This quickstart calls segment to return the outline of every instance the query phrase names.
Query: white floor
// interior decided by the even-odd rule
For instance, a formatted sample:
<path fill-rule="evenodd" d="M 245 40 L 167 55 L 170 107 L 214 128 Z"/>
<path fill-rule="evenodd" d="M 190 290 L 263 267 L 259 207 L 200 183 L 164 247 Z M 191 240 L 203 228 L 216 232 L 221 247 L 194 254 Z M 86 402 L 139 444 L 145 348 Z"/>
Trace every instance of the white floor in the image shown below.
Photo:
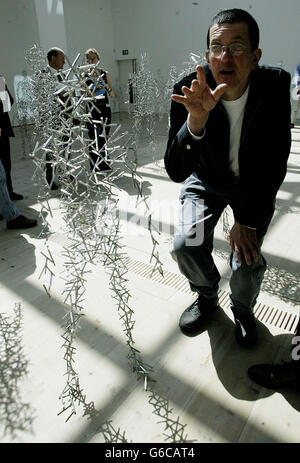
<path fill-rule="evenodd" d="M 287 176 L 278 196 L 276 213 L 263 247 L 269 266 L 256 309 L 259 329 L 259 344 L 252 350 L 243 350 L 235 343 L 233 322 L 227 296 L 229 272 L 228 262 L 229 246 L 224 237 L 222 222 L 218 225 L 215 238 L 216 251 L 215 258 L 222 277 L 220 291 L 221 309 L 215 314 L 206 331 L 194 338 L 187 338 L 179 331 L 178 320 L 183 310 L 195 299 L 169 254 L 178 196 L 181 185 L 170 182 L 164 170 L 162 160 L 166 142 L 166 126 L 164 122 L 155 142 L 156 151 L 149 150 L 149 141 L 143 139 L 137 154 L 139 168 L 149 203 L 154 210 L 153 221 L 161 230 L 158 248 L 164 271 L 164 278 L 157 274 L 152 279 L 150 258 L 153 247 L 149 232 L 142 226 L 127 230 L 122 241 L 128 258 L 127 285 L 131 295 L 130 307 L 134 312 L 133 338 L 144 362 L 154 367 L 147 391 L 131 370 L 127 357 L 129 352 L 123 327 L 109 285 L 109 278 L 101 264 L 91 265 L 84 300 L 84 316 L 76 336 L 75 369 L 79 374 L 80 385 L 92 412 L 84 416 L 85 406 L 76 406 L 77 413 L 66 422 L 68 411 L 58 415 L 62 408 L 59 397 L 66 383 L 63 341 L 63 316 L 69 309 L 64 303 L 62 271 L 66 265 L 62 252 L 68 243 L 59 203 L 60 191 L 52 193 L 50 201 L 53 217 L 48 217 L 52 233 L 47 243 L 39 235 L 42 226 L 22 231 L 8 231 L 4 221 L 0 222 L 0 290 L 1 312 L 0 412 L 1 442 L 167 442 L 231 443 L 252 442 L 300 442 L 300 393 L 296 391 L 275 392 L 259 387 L 248 378 L 247 369 L 251 364 L 288 359 L 290 342 L 297 323 L 300 297 L 299 281 L 300 259 L 299 229 L 300 223 L 300 126 L 292 129 L 293 141 Z M 28 155 L 29 148 L 20 129 L 16 129 L 16 138 L 12 140 L 13 181 L 16 192 L 24 194 L 25 200 L 15 203 L 21 212 L 30 217 L 38 217 L 40 206 L 37 201 L 38 188 L 31 180 L 34 167 Z M 48 248 L 55 261 L 55 272 L 50 299 L 42 286 L 49 282 L 42 272 Z M 21 329 L 8 330 L 18 319 L 13 307 L 20 304 L 23 321 Z M 118 185 L 134 199 L 130 178 L 124 178 Z M 123 115 L 115 115 L 127 129 L 129 120 Z M 10 344 L 10 351 L 3 349 Z"/>

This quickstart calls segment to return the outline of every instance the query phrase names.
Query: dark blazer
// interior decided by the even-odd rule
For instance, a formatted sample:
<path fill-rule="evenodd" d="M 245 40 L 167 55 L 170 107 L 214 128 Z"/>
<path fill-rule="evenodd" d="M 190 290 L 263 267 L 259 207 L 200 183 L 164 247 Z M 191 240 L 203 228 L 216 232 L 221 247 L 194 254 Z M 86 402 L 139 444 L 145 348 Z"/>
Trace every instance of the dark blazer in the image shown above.
<path fill-rule="evenodd" d="M 256 227 L 262 222 L 266 214 L 271 213 L 274 208 L 274 201 L 279 188 L 285 177 L 291 142 L 290 123 L 290 74 L 281 69 L 268 66 L 260 66 L 251 72 L 249 94 L 247 99 L 242 127 L 239 158 L 240 179 L 237 196 L 230 203 L 236 220 L 241 224 Z M 196 173 L 200 180 L 220 193 L 225 195 L 234 185 L 234 179 L 229 167 L 229 154 L 230 130 L 229 121 L 225 110 L 220 100 L 210 113 L 206 126 L 205 136 L 199 141 L 195 141 L 188 132 L 186 121 L 188 113 L 183 104 L 172 101 L 171 107 L 169 136 L 165 158 L 165 166 L 168 174 L 173 181 L 181 182 L 187 179 L 192 173 Z M 175 85 L 173 94 L 182 94 L 181 89 L 183 85 L 190 87 L 191 81 L 196 78 L 196 73 L 192 73 Z M 217 86 L 208 66 L 204 66 L 207 82 L 212 90 Z"/>
<path fill-rule="evenodd" d="M 9 113 L 5 112 L 3 112 L 3 104 L 1 100 L 0 103 L 0 120 L 1 136 L 4 137 L 13 137 L 15 136 L 12 128 L 9 116 Z M 6 91 L 8 92 L 12 106 L 14 102 L 14 100 L 6 85 Z"/>

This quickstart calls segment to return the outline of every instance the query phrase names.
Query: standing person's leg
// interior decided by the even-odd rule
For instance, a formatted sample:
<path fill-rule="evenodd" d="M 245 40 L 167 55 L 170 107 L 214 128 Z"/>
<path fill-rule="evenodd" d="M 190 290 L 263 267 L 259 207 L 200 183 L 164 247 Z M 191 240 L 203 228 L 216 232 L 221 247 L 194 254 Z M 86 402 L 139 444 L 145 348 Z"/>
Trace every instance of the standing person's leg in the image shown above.
<path fill-rule="evenodd" d="M 9 194 L 12 193 L 13 190 L 11 176 L 11 164 L 10 145 L 9 138 L 7 137 L 0 137 L 0 159 L 5 172 L 6 178 L 6 183 Z"/>
<path fill-rule="evenodd" d="M 45 169 L 46 173 L 46 180 L 51 190 L 56 190 L 59 188 L 58 187 L 54 181 L 55 175 L 55 168 L 53 164 L 53 160 L 51 154 L 47 152 L 46 155 L 46 165 Z"/>
<path fill-rule="evenodd" d="M 7 222 L 7 229 L 31 228 L 37 224 L 36 220 L 29 219 L 22 215 L 11 200 L 8 191 L 6 183 L 6 176 L 5 171 L 0 160 L 0 211 L 2 215 Z"/>
<path fill-rule="evenodd" d="M 9 195 L 11 200 L 21 200 L 23 199 L 23 195 L 14 192 L 13 189 L 11 175 L 11 161 L 10 146 L 10 142 L 9 137 L 0 137 L 0 159 L 2 163 L 6 176 L 6 183 Z"/>
<path fill-rule="evenodd" d="M 95 107 L 91 113 L 91 118 L 97 122 L 87 124 L 88 132 L 91 143 L 89 147 L 90 167 L 92 171 L 99 172 L 110 169 L 108 165 L 105 161 L 105 146 L 107 135 L 102 136 L 103 131 L 103 127 L 102 120 L 106 123 L 106 114 L 103 108 L 97 105 L 97 110 Z M 109 127 L 106 127 L 106 134 L 109 133 Z"/>
<path fill-rule="evenodd" d="M 92 124 L 91 123 L 87 123 L 88 134 L 89 136 L 90 141 L 89 148 L 89 156 L 90 168 L 92 172 L 94 168 L 97 163 L 98 159 L 96 143 L 95 131 L 96 127 Z"/>
<path fill-rule="evenodd" d="M 74 176 L 70 173 L 71 168 L 72 170 L 71 163 L 69 163 L 69 162 L 71 158 L 71 152 L 72 138 L 71 132 L 70 128 L 68 131 L 68 135 L 62 135 L 60 141 L 61 145 L 61 149 L 58 160 L 64 159 L 63 164 L 60 164 L 58 171 L 58 176 L 59 180 L 61 179 L 65 182 L 71 182 L 74 180 Z"/>
<path fill-rule="evenodd" d="M 1 213 L 6 221 L 10 221 L 14 219 L 20 215 L 20 213 L 14 204 L 11 200 L 9 196 L 9 192 L 7 187 L 6 178 L 6 173 L 4 169 L 2 161 L 0 161 L 0 207 Z"/>
<path fill-rule="evenodd" d="M 111 110 L 110 108 L 106 108 L 104 113 L 103 111 L 102 116 L 103 124 L 105 127 L 105 136 L 103 136 L 103 128 L 102 124 L 99 128 L 99 136 L 98 141 L 99 147 L 99 151 L 101 154 L 102 159 L 99 163 L 99 167 L 100 171 L 106 171 L 112 169 L 107 161 L 109 161 L 109 156 L 106 149 L 106 143 L 110 132 L 111 116 Z"/>
<path fill-rule="evenodd" d="M 105 127 L 106 137 L 106 141 L 108 140 L 111 128 L 110 123 L 111 125 L 112 119 L 112 115 L 111 110 L 112 109 L 108 108 L 106 110 L 106 115 L 105 122 L 106 126 Z M 109 159 L 109 155 L 107 153 L 107 159 Z"/>
<path fill-rule="evenodd" d="M 218 299 L 217 295 L 220 276 L 212 257 L 214 229 L 226 205 L 224 202 L 208 196 L 202 197 L 200 190 L 198 195 L 182 195 L 180 199 L 181 203 L 179 215 L 179 223 L 177 228 L 171 255 L 178 264 L 180 271 L 188 280 L 193 291 L 198 293 L 198 297 L 196 301 L 182 313 L 179 325 L 184 334 L 192 336 L 196 335 L 202 327 L 204 321 L 211 311 L 218 306 Z"/>
<path fill-rule="evenodd" d="M 238 343 L 244 347 L 250 347 L 256 343 L 257 335 L 255 320 L 253 310 L 257 300 L 267 265 L 264 257 L 261 253 L 257 262 L 253 262 L 251 265 L 247 265 L 245 261 L 241 264 L 238 260 L 234 250 L 231 254 L 230 262 L 232 273 L 230 281 L 230 296 L 231 308 L 235 317 L 236 329 L 235 333 Z M 266 218 L 264 223 L 258 228 L 256 232 L 259 245 L 261 246 L 271 220 L 273 213 Z"/>
<path fill-rule="evenodd" d="M 180 217 L 171 253 L 172 256 L 177 263 L 181 272 L 188 280 L 190 284 L 191 290 L 208 298 L 216 297 L 220 275 L 215 265 L 212 255 L 214 229 L 219 219 L 223 209 L 215 210 L 207 206 L 201 198 L 189 198 L 180 199 L 181 204 L 180 209 Z"/>

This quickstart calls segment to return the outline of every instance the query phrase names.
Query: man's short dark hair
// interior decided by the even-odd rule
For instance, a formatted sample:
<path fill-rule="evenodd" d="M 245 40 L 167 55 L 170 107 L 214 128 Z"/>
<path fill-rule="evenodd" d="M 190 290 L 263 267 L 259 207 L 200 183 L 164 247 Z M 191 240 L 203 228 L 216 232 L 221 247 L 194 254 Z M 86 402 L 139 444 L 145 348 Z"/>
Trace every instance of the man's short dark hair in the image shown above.
<path fill-rule="evenodd" d="M 60 48 L 56 47 L 53 47 L 49 49 L 47 53 L 47 57 L 49 64 L 52 57 L 53 56 L 57 57 L 58 53 L 60 52 L 65 53 Z"/>
<path fill-rule="evenodd" d="M 210 30 L 213 24 L 221 24 L 228 23 L 230 24 L 242 22 L 248 24 L 249 36 L 252 51 L 258 48 L 259 44 L 259 29 L 258 25 L 256 21 L 247 11 L 240 9 L 230 9 L 226 10 L 223 10 L 216 14 L 213 18 L 208 30 L 207 37 L 207 48 L 209 48 L 210 40 Z"/>

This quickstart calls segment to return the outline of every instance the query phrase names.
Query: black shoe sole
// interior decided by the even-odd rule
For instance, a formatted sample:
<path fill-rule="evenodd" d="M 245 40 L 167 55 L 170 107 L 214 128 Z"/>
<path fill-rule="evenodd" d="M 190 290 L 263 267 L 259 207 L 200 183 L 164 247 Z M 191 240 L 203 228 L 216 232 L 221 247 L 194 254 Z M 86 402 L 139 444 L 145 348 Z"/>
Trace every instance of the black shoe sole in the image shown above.
<path fill-rule="evenodd" d="M 37 225 L 37 221 L 35 221 L 31 223 L 17 225 L 15 226 L 11 226 L 7 225 L 7 229 L 10 230 L 19 230 L 32 228 L 36 226 Z"/>
<path fill-rule="evenodd" d="M 10 199 L 13 201 L 19 201 L 24 199 L 23 195 L 20 195 L 16 196 L 12 195 L 11 197 L 10 195 Z"/>

